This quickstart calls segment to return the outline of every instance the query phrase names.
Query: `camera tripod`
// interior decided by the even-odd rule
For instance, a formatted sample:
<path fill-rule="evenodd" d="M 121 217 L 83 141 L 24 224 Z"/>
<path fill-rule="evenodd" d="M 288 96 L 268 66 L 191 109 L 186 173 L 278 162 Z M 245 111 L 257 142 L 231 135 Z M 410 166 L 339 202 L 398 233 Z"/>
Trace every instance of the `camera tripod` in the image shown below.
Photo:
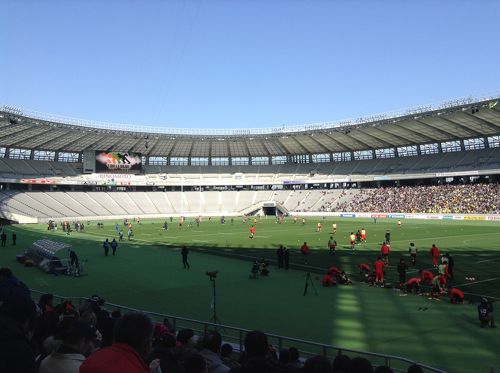
<path fill-rule="evenodd" d="M 213 293 L 213 297 L 211 307 L 213 312 L 209 322 L 216 324 L 215 329 L 218 329 L 217 325 L 221 324 L 220 320 L 217 316 L 216 301 L 216 276 L 214 275 L 215 276 L 210 275 L 210 280 L 212 284 Z M 223 328 L 219 326 L 219 328 L 223 329 Z"/>
<path fill-rule="evenodd" d="M 318 295 L 317 291 L 311 276 L 310 272 L 307 272 L 306 276 L 306 280 L 304 290 L 303 296 L 305 296 L 307 293 L 309 285 L 311 285 L 312 289 L 313 289 L 316 296 Z"/>

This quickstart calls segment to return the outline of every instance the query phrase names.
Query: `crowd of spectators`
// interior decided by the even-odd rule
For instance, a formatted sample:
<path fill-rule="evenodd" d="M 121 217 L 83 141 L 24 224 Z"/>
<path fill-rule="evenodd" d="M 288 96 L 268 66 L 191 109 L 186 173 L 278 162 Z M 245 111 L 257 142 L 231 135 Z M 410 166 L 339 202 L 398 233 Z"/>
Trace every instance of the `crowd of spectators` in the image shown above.
<path fill-rule="evenodd" d="M 266 335 L 258 330 L 246 333 L 243 350 L 237 359 L 230 344 L 223 344 L 221 334 L 216 331 L 208 331 L 199 339 L 191 329 L 175 330 L 166 318 L 162 323 L 155 323 L 146 314 L 134 312 L 121 315 L 119 311 L 109 312 L 105 309 L 105 300 L 95 295 L 77 306 L 66 300 L 56 305 L 53 294 L 42 294 L 37 304 L 32 300 L 30 290 L 6 268 L 0 268 L 0 372 L 21 373 L 228 373 L 391 373 L 391 369 L 385 366 L 373 367 L 368 360 L 358 357 L 352 359 L 344 355 L 339 355 L 332 361 L 325 357 L 318 355 L 303 361 L 295 347 L 283 349 L 279 352 L 269 343 Z M 417 373 L 422 371 L 417 365 L 409 368 L 408 372 Z"/>
<path fill-rule="evenodd" d="M 474 184 L 423 186 L 414 186 L 392 187 L 372 189 L 362 189 L 350 199 L 330 205 L 331 211 L 354 212 L 390 212 L 413 213 L 433 213 L 478 214 L 500 214 L 500 184 L 496 183 L 484 184 Z"/>

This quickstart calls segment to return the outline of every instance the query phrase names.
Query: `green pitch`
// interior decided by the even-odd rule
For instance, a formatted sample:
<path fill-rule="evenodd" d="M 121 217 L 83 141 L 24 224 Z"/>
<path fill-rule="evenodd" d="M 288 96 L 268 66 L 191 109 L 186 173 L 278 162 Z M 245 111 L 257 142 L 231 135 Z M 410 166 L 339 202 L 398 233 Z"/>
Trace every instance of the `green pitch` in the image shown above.
<path fill-rule="evenodd" d="M 7 248 L 0 249 L 0 266 L 7 266 L 32 289 L 70 296 L 87 296 L 98 294 L 110 302 L 147 310 L 208 321 L 211 315 L 212 288 L 205 271 L 220 270 L 217 280 L 217 310 L 221 323 L 250 329 L 257 328 L 267 332 L 350 348 L 402 356 L 454 372 L 487 372 L 490 367 L 500 368 L 500 329 L 480 329 L 475 302 L 482 294 L 500 300 L 500 224 L 492 222 L 438 221 L 403 220 L 402 228 L 397 228 L 395 220 L 344 219 L 335 219 L 339 229 L 334 237 L 338 244 L 337 252 L 331 256 L 326 248 L 334 219 L 307 218 L 306 224 L 296 223 L 290 218 L 282 224 L 277 224 L 273 218 L 264 218 L 257 223 L 255 239 L 249 239 L 249 224 L 243 224 L 241 218 L 227 219 L 223 226 L 216 217 L 209 222 L 206 218 L 198 228 L 193 220 L 191 228 L 187 221 L 180 230 L 175 219 L 167 231 L 162 229 L 162 221 L 142 221 L 141 225 L 134 224 L 133 241 L 126 240 L 119 245 L 116 257 L 104 257 L 102 240 L 117 237 L 113 222 L 105 220 L 103 229 L 98 229 L 94 223 L 86 226 L 85 233 L 72 232 L 68 237 L 62 231 L 48 232 L 45 225 L 19 225 L 6 228 L 9 234 Z M 402 256 L 408 262 L 408 242 L 415 242 L 419 250 L 416 267 L 410 267 L 409 276 L 418 275 L 418 269 L 432 267 L 429 249 L 434 242 L 443 253 L 448 252 L 455 258 L 455 285 L 468 294 L 465 305 L 451 305 L 446 296 L 438 301 L 415 295 L 402 296 L 401 292 L 390 289 L 375 288 L 359 283 L 358 263 L 365 262 L 371 265 L 377 257 L 386 229 L 391 231 L 391 253 L 387 279 L 392 283 L 397 277 L 395 266 Z M 80 278 L 48 275 L 35 268 L 26 268 L 15 262 L 15 255 L 30 245 L 32 241 L 45 237 L 71 243 L 81 260 L 87 260 L 85 269 L 88 275 Z M 320 278 L 331 264 L 348 271 L 355 282 L 352 286 L 320 287 Z M 252 260 L 263 256 L 271 261 L 269 278 L 248 279 Z M 274 264 L 278 244 L 283 244 L 292 250 L 290 271 L 278 270 Z M 348 243 L 348 233 L 362 228 L 367 230 L 367 243 L 358 245 L 355 254 L 351 252 Z M 185 244 L 191 248 L 189 259 L 192 268 L 188 271 L 183 269 L 179 246 Z M 303 296 L 307 271 L 311 273 L 319 296 L 310 288 L 307 295 Z M 306 266 L 298 249 L 305 240 L 312 249 Z M 18 245 L 14 248 L 9 240 L 12 229 L 18 233 Z M 323 231 L 319 233 L 315 230 L 318 220 L 323 224 Z"/>

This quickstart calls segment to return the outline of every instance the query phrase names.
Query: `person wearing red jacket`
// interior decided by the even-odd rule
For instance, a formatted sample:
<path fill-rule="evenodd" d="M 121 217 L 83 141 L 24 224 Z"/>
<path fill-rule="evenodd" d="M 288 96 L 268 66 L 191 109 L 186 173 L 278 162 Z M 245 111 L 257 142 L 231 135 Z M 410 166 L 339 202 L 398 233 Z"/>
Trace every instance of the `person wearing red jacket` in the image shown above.
<path fill-rule="evenodd" d="M 153 324 L 150 318 L 144 314 L 135 312 L 126 314 L 116 321 L 114 332 L 114 342 L 110 347 L 106 347 L 96 352 L 85 360 L 80 367 L 80 373 L 150 373 L 150 367 L 146 364 L 145 359 L 151 351 L 151 347 L 153 332 Z"/>
<path fill-rule="evenodd" d="M 381 257 L 379 256 L 377 260 L 376 260 L 374 264 L 375 272 L 375 281 L 377 284 L 382 285 L 384 281 L 384 271 L 383 271 L 385 264 Z"/>
<path fill-rule="evenodd" d="M 438 265 L 440 255 L 440 251 L 438 247 L 434 244 L 432 244 L 432 246 L 430 250 L 431 255 L 434 267 L 437 267 Z"/>

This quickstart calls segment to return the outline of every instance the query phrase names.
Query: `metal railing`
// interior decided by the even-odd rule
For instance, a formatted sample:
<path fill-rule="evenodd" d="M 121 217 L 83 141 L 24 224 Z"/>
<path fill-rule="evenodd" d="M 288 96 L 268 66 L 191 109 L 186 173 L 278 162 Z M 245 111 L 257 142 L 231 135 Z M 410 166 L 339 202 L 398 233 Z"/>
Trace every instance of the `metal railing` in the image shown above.
<path fill-rule="evenodd" d="M 425 372 L 448 373 L 447 371 L 437 368 L 409 359 L 403 357 L 340 347 L 301 339 L 288 337 L 270 333 L 266 333 L 269 341 L 279 351 L 284 348 L 295 347 L 300 351 L 301 356 L 306 358 L 317 355 L 322 355 L 332 359 L 341 354 L 366 357 L 375 366 L 384 365 L 390 367 L 395 371 L 401 372 L 405 372 L 409 366 L 415 364 L 421 367 Z M 175 330 L 186 328 L 192 329 L 198 335 L 203 335 L 209 330 L 217 329 L 221 334 L 224 342 L 231 343 L 235 348 L 238 353 L 244 350 L 244 341 L 246 334 L 251 330 L 227 325 L 219 323 L 207 322 L 189 318 L 154 312 L 106 302 L 103 307 L 107 310 L 115 310 L 133 312 L 140 312 L 149 315 L 156 322 L 163 322 L 166 318 Z M 89 298 L 79 297 L 69 297 L 53 294 L 53 297 L 61 301 L 66 300 L 70 300 L 75 305 L 89 300 Z M 32 292 L 40 295 L 46 293 L 40 291 L 31 289 Z"/>

